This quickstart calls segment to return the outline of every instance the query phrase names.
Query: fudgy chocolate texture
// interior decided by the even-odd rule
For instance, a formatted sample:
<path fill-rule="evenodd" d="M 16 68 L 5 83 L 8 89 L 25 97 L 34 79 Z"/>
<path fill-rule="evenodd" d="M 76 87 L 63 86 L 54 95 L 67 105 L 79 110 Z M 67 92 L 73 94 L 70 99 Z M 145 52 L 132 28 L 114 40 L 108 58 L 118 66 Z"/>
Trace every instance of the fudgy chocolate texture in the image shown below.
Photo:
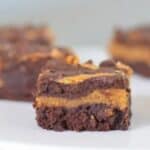
<path fill-rule="evenodd" d="M 85 96 L 92 92 L 96 89 L 100 89 L 115 88 L 128 88 L 128 81 L 118 77 L 97 77 L 99 78 L 94 78 L 86 80 L 84 82 L 77 84 L 73 84 L 65 85 L 67 84 L 58 83 L 54 81 L 50 81 L 48 84 L 43 81 L 42 80 L 39 84 L 40 88 L 38 92 L 39 92 L 38 95 L 42 95 L 58 97 L 68 98 L 68 99 L 72 100 L 75 98 L 82 97 L 80 96 Z"/>
<path fill-rule="evenodd" d="M 10 43 L 26 42 L 33 43 L 37 43 L 47 45 L 52 44 L 54 41 L 54 35 L 52 31 L 48 27 L 44 26 L 37 26 L 30 25 L 26 26 L 8 26 L 0 27 L 0 42 L 6 42 L 6 41 Z"/>
<path fill-rule="evenodd" d="M 52 61 L 54 62 L 49 62 L 43 69 L 42 73 L 39 76 L 37 83 L 37 96 L 45 95 L 48 96 L 63 97 L 71 99 L 69 100 L 79 97 L 88 95 L 88 94 L 96 89 L 118 88 L 124 89 L 128 89 L 129 86 L 128 79 L 124 72 L 116 68 L 110 67 L 101 67 L 96 69 L 92 69 L 86 65 L 74 65 L 68 64 L 58 61 Z M 76 76 L 76 75 L 85 74 L 91 75 L 99 73 L 103 75 L 95 77 L 90 78 L 76 84 L 70 84 L 60 83 L 59 80 L 65 77 Z"/>
<path fill-rule="evenodd" d="M 64 107 L 43 107 L 45 106 L 36 109 L 36 115 L 37 115 L 36 119 L 38 123 L 42 128 L 47 129 L 59 131 L 69 130 L 82 131 L 86 130 L 93 131 L 98 131 L 119 130 L 127 130 L 130 124 L 130 120 L 131 114 L 130 109 L 126 109 L 123 111 L 121 111 L 110 106 L 107 106 L 103 104 L 94 104 L 90 105 L 81 105 L 83 106 L 68 109 Z"/>
<path fill-rule="evenodd" d="M 121 29 L 117 29 L 114 36 L 114 39 L 120 43 L 132 46 L 133 45 L 137 45 L 150 46 L 150 26 L 143 26 L 139 27 L 136 27 L 132 29 L 126 30 Z"/>
<path fill-rule="evenodd" d="M 42 46 L 33 44 L 28 44 L 26 43 L 24 47 L 22 44 L 22 50 L 20 44 L 18 48 L 13 44 L 4 45 L 5 46 L 0 48 L 0 98 L 10 99 L 19 100 L 34 100 L 33 95 L 35 88 L 37 78 L 42 66 L 44 66 L 47 61 L 50 60 L 55 61 L 52 59 L 62 59 L 62 61 L 67 61 L 66 59 L 70 58 L 70 56 L 73 60 L 76 56 L 66 48 L 61 48 Z"/>

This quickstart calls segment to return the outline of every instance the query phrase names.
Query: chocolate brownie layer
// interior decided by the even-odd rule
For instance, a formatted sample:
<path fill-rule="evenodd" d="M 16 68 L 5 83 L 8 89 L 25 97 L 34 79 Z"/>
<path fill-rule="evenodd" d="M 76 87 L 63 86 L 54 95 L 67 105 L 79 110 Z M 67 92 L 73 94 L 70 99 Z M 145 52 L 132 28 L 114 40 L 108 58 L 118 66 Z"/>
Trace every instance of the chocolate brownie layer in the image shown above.
<path fill-rule="evenodd" d="M 124 80 L 119 78 L 111 77 L 97 77 L 99 78 L 95 78 L 89 79 L 81 83 L 77 84 L 65 85 L 67 84 L 58 83 L 54 81 L 49 82 L 49 84 L 45 83 L 42 83 L 45 81 L 41 81 L 43 82 L 38 84 L 40 84 L 39 95 L 46 95 L 60 97 L 70 98 L 68 99 L 73 100 L 75 98 L 82 97 L 80 96 L 85 96 L 92 92 L 96 89 L 100 89 L 115 88 L 119 89 L 122 88 L 128 88 L 128 80 L 126 79 Z"/>
<path fill-rule="evenodd" d="M 49 62 L 45 68 L 39 76 L 37 83 L 37 90 L 38 88 L 37 94 L 38 96 L 47 95 L 47 96 L 62 97 L 68 98 L 71 100 L 79 97 L 88 95 L 88 94 L 97 89 L 106 89 L 110 88 L 123 89 L 128 89 L 129 86 L 128 79 L 127 75 L 122 71 L 118 68 L 109 67 L 105 67 L 101 66 L 99 69 L 98 67 L 93 69 L 89 68 L 89 65 L 87 68 L 87 64 L 85 65 L 76 65 L 66 64 L 62 62 L 57 61 L 54 62 Z"/>
<path fill-rule="evenodd" d="M 69 130 L 82 131 L 86 130 L 93 131 L 98 131 L 119 130 L 124 130 L 128 129 L 130 122 L 131 112 L 130 114 L 130 109 L 125 109 L 124 111 L 120 111 L 120 110 L 113 107 L 101 104 L 94 104 L 90 105 L 83 105 L 78 107 L 67 109 L 69 108 L 61 107 L 42 107 L 42 106 L 36 110 L 36 119 L 38 123 L 42 128 L 54 130 L 58 131 Z"/>
<path fill-rule="evenodd" d="M 4 42 L 6 41 L 11 43 L 26 42 L 33 43 L 37 43 L 46 45 L 53 44 L 54 40 L 54 35 L 51 29 L 45 26 L 34 26 L 30 25 L 28 26 L 10 26 L 0 27 L 0 42 Z"/>

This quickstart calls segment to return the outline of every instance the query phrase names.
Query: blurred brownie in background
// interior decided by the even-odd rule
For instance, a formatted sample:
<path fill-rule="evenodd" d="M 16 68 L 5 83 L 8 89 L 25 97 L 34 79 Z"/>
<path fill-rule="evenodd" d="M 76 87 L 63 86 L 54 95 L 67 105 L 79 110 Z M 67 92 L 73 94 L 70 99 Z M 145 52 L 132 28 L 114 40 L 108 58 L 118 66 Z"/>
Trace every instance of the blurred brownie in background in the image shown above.
<path fill-rule="evenodd" d="M 39 75 L 37 83 L 37 89 L 36 96 L 34 104 L 36 111 L 36 118 L 38 123 L 42 128 L 59 131 L 66 130 L 85 131 L 83 130 L 96 131 L 121 130 L 127 130 L 130 124 L 131 110 L 129 78 L 133 71 L 128 66 L 124 65 L 119 62 L 106 61 L 101 64 L 100 67 L 93 65 L 90 61 L 84 64 L 67 64 L 60 61 L 49 61 L 42 71 Z"/>
<path fill-rule="evenodd" d="M 24 43 L 6 43 L 0 44 L 0 98 L 8 99 L 21 100 L 33 100 L 33 94 L 36 81 L 38 75 L 42 66 L 49 60 L 54 59 L 60 59 L 63 61 L 70 63 L 76 63 L 78 62 L 78 58 L 67 48 L 61 48 L 38 44 Z"/>
<path fill-rule="evenodd" d="M 29 25 L 27 26 L 8 26 L 0 27 L 0 98 L 9 99 L 20 100 L 24 100 L 28 101 L 33 100 L 33 94 L 37 77 L 40 71 L 42 66 L 49 60 L 55 59 L 59 59 L 68 63 L 78 63 L 78 58 L 68 48 L 58 47 L 54 47 L 54 35 L 51 29 L 47 27 L 43 26 L 37 26 Z"/>
<path fill-rule="evenodd" d="M 140 27 L 139 27 L 127 30 L 118 29 L 115 33 L 113 38 L 109 46 L 109 49 L 110 53 L 115 60 L 119 60 L 131 66 L 134 70 L 136 72 L 146 77 L 150 77 L 150 26 L 142 26 Z"/>
<path fill-rule="evenodd" d="M 29 25 L 27 26 L 6 26 L 0 27 L 0 43 L 5 41 L 13 43 L 23 42 L 36 43 L 40 44 L 49 45 L 54 43 L 54 39 L 55 39 L 53 31 L 49 27 L 45 26 L 37 26 Z"/>

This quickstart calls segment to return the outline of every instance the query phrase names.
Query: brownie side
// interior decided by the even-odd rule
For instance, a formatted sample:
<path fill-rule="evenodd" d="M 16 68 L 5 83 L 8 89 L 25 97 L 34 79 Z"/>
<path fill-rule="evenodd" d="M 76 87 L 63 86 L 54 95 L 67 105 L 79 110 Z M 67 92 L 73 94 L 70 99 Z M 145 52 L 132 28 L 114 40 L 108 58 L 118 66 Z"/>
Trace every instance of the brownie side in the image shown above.
<path fill-rule="evenodd" d="M 131 115 L 130 108 L 128 108 L 122 111 L 113 107 L 102 104 L 94 104 L 90 105 L 86 104 L 88 105 L 84 105 L 77 107 L 68 109 L 64 107 L 48 107 L 40 106 L 42 107 L 36 109 L 36 119 L 38 123 L 38 125 L 45 129 L 60 131 L 68 130 L 81 131 L 86 131 L 84 130 L 93 131 L 98 131 L 119 130 L 127 130 L 130 124 L 130 119 Z"/>

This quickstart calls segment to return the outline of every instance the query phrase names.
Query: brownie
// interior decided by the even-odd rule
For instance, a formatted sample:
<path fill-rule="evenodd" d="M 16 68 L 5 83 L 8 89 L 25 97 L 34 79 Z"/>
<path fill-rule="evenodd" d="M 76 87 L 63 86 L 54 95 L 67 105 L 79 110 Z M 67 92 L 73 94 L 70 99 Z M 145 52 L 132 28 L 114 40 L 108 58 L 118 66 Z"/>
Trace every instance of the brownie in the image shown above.
<path fill-rule="evenodd" d="M 38 43 L 42 44 L 47 45 L 53 44 L 54 40 L 54 34 L 50 28 L 46 26 L 37 26 L 31 25 L 28 25 L 24 26 L 1 26 L 0 29 L 0 43 L 6 41 L 11 43 L 22 42 L 34 43 Z"/>
<path fill-rule="evenodd" d="M 85 131 L 85 130 L 92 131 L 124 130 L 127 130 L 130 124 L 131 110 L 129 78 L 133 71 L 127 66 L 119 62 L 109 61 L 102 62 L 99 67 L 94 65 L 91 61 L 89 61 L 83 64 L 67 64 L 58 60 L 56 61 L 49 61 L 42 69 L 37 81 L 37 85 L 36 96 L 34 103 L 34 107 L 36 111 L 36 118 L 38 125 L 45 129 L 60 131 L 66 130 Z"/>
<path fill-rule="evenodd" d="M 68 63 L 74 63 L 78 62 L 78 58 L 67 48 L 52 47 L 51 46 L 32 43 L 25 42 L 24 44 L 22 43 L 15 43 L 5 42 L 2 44 L 1 42 L 0 51 L 0 98 L 18 100 L 23 100 L 30 101 L 34 99 L 34 94 L 36 82 L 36 80 L 41 69 L 41 68 L 48 60 L 59 59 Z"/>
<path fill-rule="evenodd" d="M 141 75 L 146 77 L 150 77 L 150 26 L 140 26 L 142 27 L 138 27 L 132 28 L 128 30 L 119 29 L 117 30 L 116 31 L 112 40 L 111 41 L 109 48 L 110 53 L 115 60 L 119 60 L 131 66 L 134 70 L 136 72 Z"/>

